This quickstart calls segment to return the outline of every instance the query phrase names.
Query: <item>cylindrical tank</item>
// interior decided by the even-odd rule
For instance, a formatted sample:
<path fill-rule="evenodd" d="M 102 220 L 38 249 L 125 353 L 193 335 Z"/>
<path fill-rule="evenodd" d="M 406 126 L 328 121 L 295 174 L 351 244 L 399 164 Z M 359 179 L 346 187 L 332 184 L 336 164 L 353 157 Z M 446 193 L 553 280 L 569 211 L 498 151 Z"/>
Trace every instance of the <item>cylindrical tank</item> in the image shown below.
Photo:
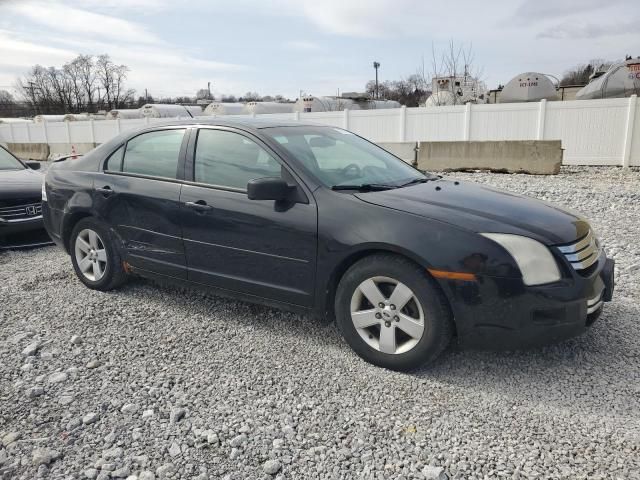
<path fill-rule="evenodd" d="M 124 119 L 131 119 L 144 118 L 140 109 L 113 109 L 108 112 L 106 116 L 106 120 L 119 119 L 117 118 Z"/>
<path fill-rule="evenodd" d="M 557 100 L 558 96 L 556 87 L 548 76 L 544 74 L 536 72 L 526 72 L 516 76 L 507 83 L 500 93 L 498 99 L 498 103 L 536 102 L 543 99 L 550 100 Z"/>
<path fill-rule="evenodd" d="M 140 109 L 143 117 L 158 118 L 186 117 L 190 117 L 194 116 L 188 108 L 182 105 L 168 104 L 146 104 Z"/>
<path fill-rule="evenodd" d="M 292 103 L 270 102 L 248 102 L 246 105 L 246 109 L 247 113 L 262 114 L 289 113 L 293 112 L 294 104 Z"/>
<path fill-rule="evenodd" d="M 34 118 L 34 122 L 38 123 L 49 122 L 61 122 L 65 120 L 66 115 L 36 115 Z"/>
<path fill-rule="evenodd" d="M 33 120 L 26 119 L 22 118 L 0 118 L 0 124 L 19 123 L 33 123 Z"/>
<path fill-rule="evenodd" d="M 63 121 L 86 121 L 90 120 L 90 118 L 89 114 L 85 113 L 81 114 L 68 114 L 64 115 L 64 117 Z"/>
<path fill-rule="evenodd" d="M 195 105 L 185 105 L 184 107 L 193 117 L 200 116 L 203 114 L 203 110 L 201 106 Z"/>
<path fill-rule="evenodd" d="M 307 96 L 298 99 L 294 105 L 293 111 L 298 112 L 319 112 L 340 111 L 347 108 L 351 110 L 359 110 L 360 106 L 355 103 L 352 99 L 348 99 L 329 97 L 323 97 Z"/>
<path fill-rule="evenodd" d="M 576 100 L 611 98 L 622 98 L 631 96 L 633 94 L 640 94 L 640 58 L 616 63 L 609 68 L 606 73 L 594 79 L 588 84 L 576 93 Z"/>
<path fill-rule="evenodd" d="M 425 103 L 424 107 L 430 107 L 445 106 L 454 105 L 461 102 L 456 100 L 454 93 L 450 91 L 446 90 L 442 90 L 434 93 L 428 97 Z"/>
<path fill-rule="evenodd" d="M 375 109 L 386 109 L 399 108 L 402 106 L 399 102 L 391 100 L 368 100 L 364 102 L 357 102 L 358 106 L 362 109 L 366 109 L 370 110 Z"/>
<path fill-rule="evenodd" d="M 247 113 L 244 103 L 220 102 L 213 102 L 208 105 L 204 110 L 204 115 L 241 115 Z"/>

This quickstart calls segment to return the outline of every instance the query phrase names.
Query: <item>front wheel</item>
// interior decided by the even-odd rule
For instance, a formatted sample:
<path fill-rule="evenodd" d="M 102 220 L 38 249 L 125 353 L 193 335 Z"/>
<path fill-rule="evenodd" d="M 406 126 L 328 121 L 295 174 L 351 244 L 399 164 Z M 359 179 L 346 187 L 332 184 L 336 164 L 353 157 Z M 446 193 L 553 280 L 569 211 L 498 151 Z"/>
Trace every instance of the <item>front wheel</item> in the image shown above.
<path fill-rule="evenodd" d="M 394 370 L 406 371 L 432 361 L 447 347 L 453 334 L 453 326 L 448 306 L 438 287 L 423 268 L 405 258 L 389 254 L 380 254 L 364 258 L 357 262 L 346 272 L 338 285 L 335 304 L 337 323 L 345 339 L 358 355 L 370 363 Z"/>
<path fill-rule="evenodd" d="M 72 262 L 76 275 L 87 287 L 98 290 L 105 291 L 111 290 L 123 284 L 126 279 L 126 273 L 123 268 L 121 257 L 107 228 L 93 218 L 84 218 L 77 223 L 72 232 L 70 242 L 70 250 Z"/>

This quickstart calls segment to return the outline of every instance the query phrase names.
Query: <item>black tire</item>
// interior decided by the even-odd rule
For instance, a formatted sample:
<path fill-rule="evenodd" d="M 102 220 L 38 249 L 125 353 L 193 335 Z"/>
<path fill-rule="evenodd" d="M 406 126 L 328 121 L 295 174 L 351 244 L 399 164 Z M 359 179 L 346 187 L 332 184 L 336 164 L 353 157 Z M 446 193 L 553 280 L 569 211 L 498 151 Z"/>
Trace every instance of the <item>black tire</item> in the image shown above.
<path fill-rule="evenodd" d="M 408 371 L 433 361 L 444 351 L 451 341 L 454 329 L 450 311 L 447 302 L 435 281 L 430 277 L 424 268 L 401 256 L 390 254 L 376 254 L 360 260 L 350 267 L 341 279 L 337 288 L 335 303 L 336 322 L 345 340 L 361 358 L 375 365 L 393 370 Z M 424 314 L 424 330 L 419 341 L 408 351 L 394 354 L 384 353 L 370 346 L 359 334 L 351 318 L 351 300 L 354 293 L 361 283 L 373 277 L 387 277 L 397 280 L 411 289 Z"/>
<path fill-rule="evenodd" d="M 107 291 L 115 289 L 119 287 L 127 281 L 127 273 L 124 271 L 122 258 L 118 249 L 114 238 L 110 231 L 100 222 L 91 216 L 80 220 L 75 226 L 71 234 L 69 242 L 69 249 L 74 269 L 77 276 L 83 284 L 92 289 L 103 291 Z M 77 257 L 75 252 L 76 244 L 79 234 L 86 229 L 92 230 L 98 234 L 101 241 L 107 254 L 106 265 L 103 276 L 99 280 L 95 281 L 88 278 L 82 272 L 78 264 Z"/>

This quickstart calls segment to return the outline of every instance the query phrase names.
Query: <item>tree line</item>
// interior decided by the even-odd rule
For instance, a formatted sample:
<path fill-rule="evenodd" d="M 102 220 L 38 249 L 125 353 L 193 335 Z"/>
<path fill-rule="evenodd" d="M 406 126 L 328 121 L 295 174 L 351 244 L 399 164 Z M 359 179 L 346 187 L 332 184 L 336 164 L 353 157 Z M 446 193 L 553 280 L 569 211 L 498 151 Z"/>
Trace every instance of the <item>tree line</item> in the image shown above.
<path fill-rule="evenodd" d="M 125 83 L 129 69 L 126 65 L 119 65 L 113 62 L 107 54 L 97 56 L 79 55 L 61 67 L 46 67 L 36 65 L 25 75 L 17 80 L 17 90 L 27 103 L 33 106 L 36 113 L 78 113 L 82 111 L 92 112 L 127 107 L 134 103 L 134 90 L 126 87 Z"/>

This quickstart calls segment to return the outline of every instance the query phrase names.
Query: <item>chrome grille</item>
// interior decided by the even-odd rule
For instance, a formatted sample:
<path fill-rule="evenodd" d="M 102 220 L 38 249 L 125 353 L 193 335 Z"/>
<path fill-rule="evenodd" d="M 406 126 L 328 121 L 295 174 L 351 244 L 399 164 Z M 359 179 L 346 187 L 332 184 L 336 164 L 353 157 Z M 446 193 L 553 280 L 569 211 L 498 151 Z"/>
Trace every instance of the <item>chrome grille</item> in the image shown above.
<path fill-rule="evenodd" d="M 41 203 L 30 203 L 26 204 L 3 207 L 0 207 L 0 219 L 9 222 L 17 221 L 34 218 L 38 216 L 42 215 L 42 207 Z"/>
<path fill-rule="evenodd" d="M 596 238 L 590 230 L 585 236 L 579 239 L 573 244 L 558 246 L 557 247 L 573 267 L 576 271 L 587 269 L 597 261 L 600 253 L 600 247 Z"/>

